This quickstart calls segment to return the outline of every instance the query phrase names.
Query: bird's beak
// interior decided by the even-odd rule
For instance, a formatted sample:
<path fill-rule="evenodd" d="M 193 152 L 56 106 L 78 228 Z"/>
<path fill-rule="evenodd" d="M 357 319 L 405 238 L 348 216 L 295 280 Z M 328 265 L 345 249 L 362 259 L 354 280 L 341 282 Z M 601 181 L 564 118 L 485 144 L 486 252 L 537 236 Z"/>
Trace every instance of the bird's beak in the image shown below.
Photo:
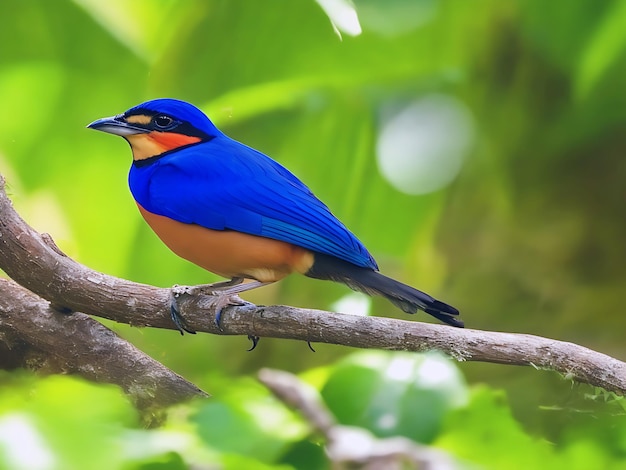
<path fill-rule="evenodd" d="M 125 136 L 150 132 L 150 130 L 125 122 L 122 117 L 120 115 L 98 119 L 91 123 L 86 127 L 97 130 L 121 136 Z"/>

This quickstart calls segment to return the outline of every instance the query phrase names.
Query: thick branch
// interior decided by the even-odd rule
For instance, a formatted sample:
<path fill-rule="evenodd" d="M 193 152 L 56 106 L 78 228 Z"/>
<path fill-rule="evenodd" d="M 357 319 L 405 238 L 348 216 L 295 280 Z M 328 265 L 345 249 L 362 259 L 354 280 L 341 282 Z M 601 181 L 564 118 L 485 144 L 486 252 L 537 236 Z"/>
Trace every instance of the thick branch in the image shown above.
<path fill-rule="evenodd" d="M 437 349 L 459 360 L 488 362 L 515 365 L 528 365 L 557 371 L 573 379 L 622 394 L 626 394 L 626 363 L 577 345 L 535 336 L 482 331 L 376 317 L 359 317 L 284 306 L 262 307 L 247 306 L 225 309 L 221 331 L 215 326 L 213 309 L 207 305 L 206 297 L 199 296 L 191 299 L 182 299 L 183 313 L 189 325 L 197 331 L 233 335 L 250 334 L 263 337 L 276 337 L 346 345 L 354 347 L 418 351 Z M 63 255 L 50 240 L 31 229 L 15 212 L 3 189 L 3 182 L 0 178 L 0 267 L 17 282 L 56 305 L 129 324 L 173 329 L 169 316 L 168 290 L 131 282 L 93 271 Z"/>
<path fill-rule="evenodd" d="M 23 358 L 21 362 L 17 361 L 16 365 L 52 372 L 76 373 L 95 381 L 119 384 L 132 397 L 140 408 L 157 409 L 206 394 L 189 382 L 180 377 L 121 338 L 100 323 L 83 314 L 77 313 L 69 315 L 55 311 L 47 302 L 10 280 L 0 278 L 0 330 L 2 334 L 0 341 L 9 350 L 18 345 Z"/>

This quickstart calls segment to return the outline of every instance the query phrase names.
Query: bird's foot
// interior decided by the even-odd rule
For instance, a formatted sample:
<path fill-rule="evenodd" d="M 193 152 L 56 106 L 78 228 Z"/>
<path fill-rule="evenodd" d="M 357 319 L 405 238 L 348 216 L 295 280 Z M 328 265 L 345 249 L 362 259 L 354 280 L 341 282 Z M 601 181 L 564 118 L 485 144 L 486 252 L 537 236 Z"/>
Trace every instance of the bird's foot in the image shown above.
<path fill-rule="evenodd" d="M 207 295 L 214 296 L 217 291 L 243 283 L 243 278 L 236 277 L 230 280 L 215 283 L 193 286 L 179 285 L 175 285 L 171 288 L 170 295 L 170 311 L 171 319 L 182 336 L 185 332 L 192 334 L 197 333 L 191 328 L 190 328 L 184 318 L 181 314 L 178 299 L 182 296 Z M 223 304 L 219 310 L 220 314 L 222 309 L 228 304 Z M 240 305 L 238 302 L 232 305 Z"/>
<path fill-rule="evenodd" d="M 193 286 L 187 286 L 175 285 L 171 288 L 170 301 L 170 307 L 171 317 L 178 330 L 183 334 L 184 332 L 195 333 L 187 324 L 181 314 L 178 303 L 178 299 L 182 296 L 193 296 L 202 295 L 210 297 L 209 306 L 213 307 L 215 311 L 215 324 L 221 331 L 221 318 L 223 309 L 229 306 L 239 306 L 250 304 L 239 297 L 238 294 L 245 291 L 268 284 L 257 281 L 254 281 L 247 284 L 242 284 L 243 278 L 236 277 L 230 280 L 216 283 Z"/>
<path fill-rule="evenodd" d="M 210 303 L 213 307 L 215 311 L 215 324 L 221 332 L 222 331 L 221 322 L 221 318 L 223 309 L 229 306 L 243 306 L 241 305 L 251 304 L 242 299 L 236 293 L 232 293 L 227 290 L 222 292 L 218 291 L 213 291 L 209 294 L 212 296 Z"/>
<path fill-rule="evenodd" d="M 224 308 L 231 306 L 253 305 L 250 303 L 240 298 L 237 294 L 272 283 L 270 282 L 253 281 L 246 284 L 242 284 L 244 278 L 234 278 L 228 281 L 210 284 L 194 286 L 182 286 L 176 285 L 171 288 L 170 299 L 170 311 L 172 320 L 182 335 L 184 332 L 195 333 L 188 325 L 181 315 L 178 300 L 181 296 L 192 296 L 203 295 L 209 297 L 208 306 L 212 307 L 215 311 L 215 323 L 218 329 L 222 332 L 221 323 L 221 319 Z M 250 335 L 249 337 L 253 343 L 251 350 L 255 348 L 259 341 L 258 337 Z"/>
<path fill-rule="evenodd" d="M 180 312 L 180 308 L 178 304 L 178 298 L 182 295 L 189 295 L 190 286 L 184 286 L 174 285 L 170 291 L 170 316 L 174 324 L 182 336 L 186 332 L 192 334 L 196 334 L 195 330 L 191 329 Z"/>
<path fill-rule="evenodd" d="M 237 294 L 250 290 L 270 284 L 271 282 L 254 281 L 247 283 L 242 283 L 243 279 L 239 278 L 234 278 L 229 281 L 203 286 L 198 286 L 199 288 L 206 289 L 205 294 L 213 296 L 214 300 L 215 318 L 215 324 L 221 331 L 221 315 L 224 308 L 231 305 L 235 306 L 250 305 L 252 304 L 240 298 Z M 257 345 L 255 341 L 253 348 Z"/>

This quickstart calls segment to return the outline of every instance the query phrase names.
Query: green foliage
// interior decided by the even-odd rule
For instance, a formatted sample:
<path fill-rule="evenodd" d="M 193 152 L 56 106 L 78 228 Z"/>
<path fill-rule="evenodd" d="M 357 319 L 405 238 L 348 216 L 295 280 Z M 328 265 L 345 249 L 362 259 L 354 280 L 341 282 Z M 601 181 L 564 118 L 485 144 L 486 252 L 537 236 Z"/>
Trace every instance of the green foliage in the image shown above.
<path fill-rule="evenodd" d="M 303 437 L 306 431 L 302 424 L 283 408 L 277 406 L 274 400 L 269 399 L 267 390 L 251 380 L 239 380 L 234 383 L 230 381 L 218 398 L 202 405 L 191 420 L 197 427 L 199 436 L 206 445 L 227 453 L 246 455 L 264 462 L 274 462 L 284 451 L 287 444 Z"/>
<path fill-rule="evenodd" d="M 137 418 L 135 410 L 120 390 L 113 386 L 98 386 L 75 378 L 56 376 L 40 379 L 24 374 L 2 374 L 0 394 L 0 468 L 13 469 L 42 468 L 85 468 L 102 469 L 119 468 L 124 460 L 120 436 L 128 427 L 136 424 Z"/>
<path fill-rule="evenodd" d="M 366 244 L 386 273 L 423 289 L 460 308 L 469 327 L 550 335 L 623 357 L 624 316 L 620 314 L 626 275 L 626 220 L 623 216 L 626 144 L 622 130 L 626 121 L 624 3 L 619 0 L 523 0 L 353 0 L 363 34 L 354 36 L 354 17 L 336 14 L 346 1 L 212 0 L 33 0 L 0 3 L 0 97 L 4 117 L 0 134 L 0 168 L 19 213 L 38 230 L 48 232 L 71 257 L 106 273 L 162 286 L 208 282 L 217 278 L 171 255 L 139 218 L 125 183 L 130 154 L 124 142 L 83 128 L 96 118 L 117 113 L 146 99 L 170 95 L 199 104 L 226 133 L 273 156 L 300 176 Z M 624 457 L 623 400 L 609 400 L 544 371 L 462 363 L 465 380 L 505 389 L 510 405 L 493 389 L 472 390 L 466 406 L 455 398 L 468 392 L 458 373 L 438 389 L 418 379 L 428 356 L 358 356 L 341 361 L 346 349 L 321 344 L 314 355 L 301 343 L 265 339 L 252 355 L 243 338 L 191 336 L 113 325 L 116 330 L 157 359 L 211 392 L 215 398 L 192 406 L 185 416 L 156 431 L 137 430 L 135 415 L 115 390 L 66 379 L 40 379 L 16 374 L 2 375 L 1 416 L 38 433 L 64 468 L 186 468 L 191 461 L 219 461 L 224 468 L 259 468 L 280 463 L 297 468 L 320 468 L 325 460 L 319 442 L 306 436 L 303 425 L 249 381 L 238 379 L 265 366 L 301 372 L 309 368 L 329 405 L 345 423 L 364 426 L 381 436 L 397 433 L 446 448 L 456 456 L 487 468 L 526 466 L 609 468 Z M 250 301 L 327 308 L 347 293 L 343 287 L 295 277 L 246 296 Z M 382 138 L 393 122 L 409 125 L 385 154 Z M 403 381 L 387 375 L 393 361 L 405 361 L 408 374 Z M 372 312 L 402 316 L 386 302 L 374 300 Z M 405 139 L 420 151 L 404 154 Z M 435 178 L 443 181 L 435 190 L 426 188 Z M 385 415 L 393 425 L 380 427 Z M 395 173 L 384 164 L 395 162 Z"/>
<path fill-rule="evenodd" d="M 436 354 L 421 355 L 405 353 L 383 354 L 376 352 L 365 352 L 351 355 L 333 367 L 332 372 L 322 390 L 322 396 L 331 410 L 343 424 L 364 427 L 371 430 L 379 437 L 403 435 L 419 442 L 428 443 L 438 434 L 443 418 L 450 409 L 457 407 L 465 401 L 466 387 L 457 369 L 446 359 Z M 353 389 L 352 397 L 346 401 L 346 391 Z"/>
<path fill-rule="evenodd" d="M 554 468 L 551 464 L 553 453 L 549 443 L 537 440 L 526 434 L 510 413 L 504 394 L 484 388 L 477 388 L 473 393 L 468 407 L 449 416 L 447 430 L 437 442 L 441 446 L 448 449 L 464 460 L 483 464 L 490 468 Z"/>
<path fill-rule="evenodd" d="M 225 381 L 217 386 L 219 395 L 170 410 L 168 422 L 160 428 L 150 430 L 138 428 L 137 414 L 118 388 L 108 385 L 96 385 L 71 377 L 56 376 L 40 378 L 25 373 L 5 374 L 0 377 L 0 469 L 139 469 L 143 470 L 186 469 L 193 465 L 217 465 L 225 469 L 317 469 L 329 467 L 318 436 L 311 435 L 307 424 L 287 409 L 256 382 L 248 379 Z M 546 468 L 557 469 L 620 468 L 626 455 L 626 424 L 620 401 L 603 394 L 590 395 L 587 401 L 600 401 L 602 405 L 584 413 L 566 410 L 571 417 L 567 432 L 552 442 L 528 432 L 514 417 L 504 392 L 480 386 L 468 390 L 455 363 L 436 354 L 414 354 L 374 351 L 352 354 L 335 365 L 306 373 L 303 377 L 314 382 L 342 425 L 362 426 L 381 437 L 402 435 L 449 452 L 463 468 Z"/>
<path fill-rule="evenodd" d="M 622 468 L 626 455 L 623 438 L 626 427 L 623 418 L 623 414 L 616 419 L 604 410 L 601 415 L 571 423 L 567 434 L 560 442 L 552 443 L 527 434 L 512 415 L 505 396 L 502 392 L 480 387 L 472 391 L 470 402 L 467 407 L 455 411 L 448 416 L 445 429 L 434 444 L 448 450 L 462 460 L 478 464 L 485 468 L 499 469 L 556 468 L 572 469 L 607 468 Z"/>

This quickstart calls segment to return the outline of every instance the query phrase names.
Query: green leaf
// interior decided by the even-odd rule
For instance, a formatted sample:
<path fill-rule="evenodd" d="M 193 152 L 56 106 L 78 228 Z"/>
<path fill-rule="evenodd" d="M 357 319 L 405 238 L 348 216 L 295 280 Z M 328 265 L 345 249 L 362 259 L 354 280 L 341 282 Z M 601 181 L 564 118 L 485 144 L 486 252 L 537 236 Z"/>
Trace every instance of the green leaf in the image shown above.
<path fill-rule="evenodd" d="M 290 465 L 299 470 L 318 470 L 328 468 L 328 460 L 323 447 L 321 444 L 308 441 L 301 441 L 296 443 L 285 453 L 281 459 L 281 463 Z"/>
<path fill-rule="evenodd" d="M 504 393 L 495 391 L 485 388 L 479 388 L 472 391 L 471 400 L 468 406 L 453 413 L 447 418 L 445 428 L 435 444 L 451 451 L 457 456 L 476 463 L 489 464 L 488 468 L 538 468 L 539 463 L 549 456 L 547 445 L 536 442 L 524 433 L 520 425 L 514 420 L 508 407 Z"/>
<path fill-rule="evenodd" d="M 0 468 L 83 468 L 107 470 L 118 466 L 124 459 L 121 436 L 126 432 L 127 426 L 135 424 L 137 420 L 136 412 L 118 387 L 107 385 L 97 385 L 78 378 L 63 376 L 52 376 L 39 380 L 29 375 L 13 375 L 0 391 Z"/>
<path fill-rule="evenodd" d="M 212 448 L 224 453 L 251 457 L 267 463 L 275 461 L 284 451 L 288 443 L 302 438 L 306 431 L 304 425 L 294 417 L 292 413 L 270 396 L 268 391 L 257 383 L 250 380 L 239 380 L 221 391 L 220 396 L 205 403 L 191 420 L 198 425 L 198 434 L 203 441 Z"/>
<path fill-rule="evenodd" d="M 580 99 L 585 98 L 607 70 L 620 56 L 626 47 L 626 30 L 624 23 L 626 16 L 626 1 L 617 1 L 612 3 L 611 7 L 606 9 L 605 13 L 596 30 L 591 36 L 582 54 L 574 84 L 575 94 Z"/>
<path fill-rule="evenodd" d="M 130 2 L 122 0 L 108 0 L 105 4 L 96 0 L 72 0 L 78 5 L 84 9 L 89 15 L 115 38 L 142 60 L 148 63 L 156 61 L 172 42 L 177 42 L 181 27 L 189 27 L 183 24 L 191 19 L 190 13 L 198 17 L 203 9 L 201 3 L 187 2 L 176 0 L 159 0 L 158 5 L 149 0 L 134 0 Z"/>
<path fill-rule="evenodd" d="M 132 466 L 133 470 L 187 470 L 189 467 L 178 453 L 174 452 L 170 452 L 150 459 L 146 459 L 145 461 Z"/>
<path fill-rule="evenodd" d="M 322 390 L 323 397 L 329 407 L 342 424 L 365 427 L 381 437 L 402 435 L 420 442 L 430 442 L 438 433 L 444 418 L 450 410 L 462 405 L 466 398 L 466 386 L 459 372 L 451 361 L 436 353 L 420 354 L 397 352 L 361 352 L 350 356 L 335 366 Z"/>

